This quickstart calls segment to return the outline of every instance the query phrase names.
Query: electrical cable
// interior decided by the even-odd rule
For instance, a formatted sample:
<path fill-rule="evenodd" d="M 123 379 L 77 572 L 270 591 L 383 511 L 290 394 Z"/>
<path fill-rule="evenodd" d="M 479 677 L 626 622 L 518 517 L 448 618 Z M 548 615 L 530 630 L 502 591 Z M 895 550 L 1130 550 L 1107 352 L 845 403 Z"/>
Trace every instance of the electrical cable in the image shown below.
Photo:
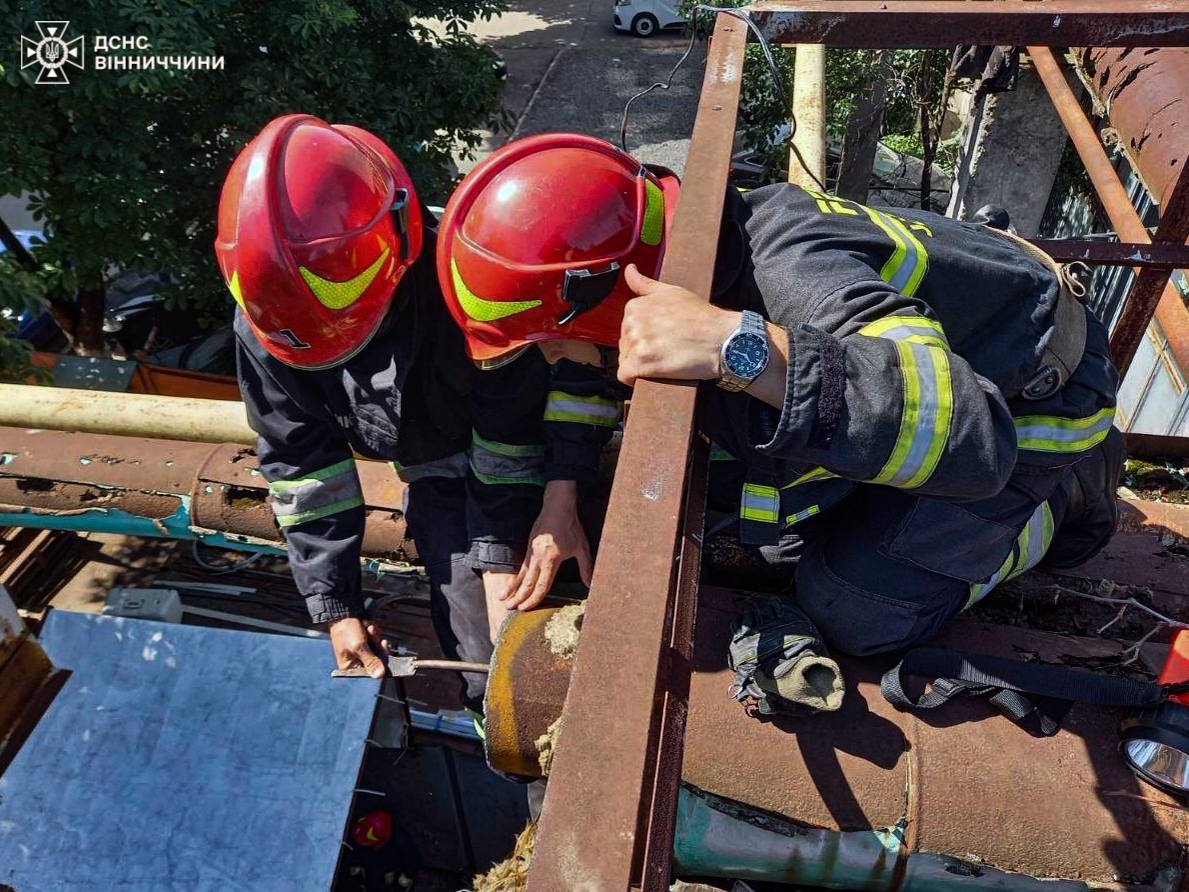
<path fill-rule="evenodd" d="M 225 575 L 245 569 L 250 566 L 262 557 L 265 552 L 256 552 L 239 561 L 222 566 L 213 564 L 202 558 L 199 552 L 201 541 L 195 538 L 192 542 L 192 558 L 208 575 Z"/>
<path fill-rule="evenodd" d="M 690 8 L 694 19 L 690 27 L 690 39 L 685 51 L 671 70 L 666 81 L 655 83 L 630 97 L 625 104 L 620 120 L 620 149 L 629 154 L 626 137 L 630 109 L 637 100 L 657 90 L 670 90 L 674 76 L 691 54 L 697 34 L 696 16 L 698 12 L 724 13 L 744 23 L 755 36 L 767 63 L 773 82 L 774 89 L 784 107 L 789 107 L 787 88 L 770 46 L 763 33 L 743 9 L 702 4 L 695 4 Z M 790 131 L 788 139 L 790 150 L 806 173 L 822 191 L 826 191 L 826 186 L 809 168 L 794 140 L 797 129 L 796 116 L 790 110 Z"/>

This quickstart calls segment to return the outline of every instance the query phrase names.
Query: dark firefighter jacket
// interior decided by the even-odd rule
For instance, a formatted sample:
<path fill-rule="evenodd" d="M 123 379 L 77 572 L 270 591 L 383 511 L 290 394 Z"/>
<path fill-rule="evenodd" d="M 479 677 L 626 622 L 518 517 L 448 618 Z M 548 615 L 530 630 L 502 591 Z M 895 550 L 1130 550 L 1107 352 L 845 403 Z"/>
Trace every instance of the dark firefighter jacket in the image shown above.
<path fill-rule="evenodd" d="M 472 545 L 469 561 L 474 569 L 513 570 L 519 565 L 531 525 L 539 510 L 545 465 L 543 425 L 549 370 L 536 349 L 500 370 L 481 372 L 465 357 L 461 333 L 447 312 L 434 272 L 433 220 L 428 217 L 422 257 L 403 277 L 387 320 L 369 343 L 346 363 L 324 370 L 299 370 L 278 361 L 265 351 L 237 311 L 235 323 L 239 380 L 250 424 L 259 435 L 260 468 L 269 483 L 274 512 L 287 540 L 293 576 L 315 623 L 363 613 L 360 556 L 365 510 L 353 456 L 392 462 L 403 480 L 410 483 L 427 476 L 466 476 L 466 514 Z"/>
<path fill-rule="evenodd" d="M 1065 469 L 1105 438 L 1113 422 L 1117 377 L 1109 356 L 1106 330 L 1088 310 L 1088 338 L 1082 362 L 1063 389 L 1038 400 L 1020 395 L 1038 369 L 1052 331 L 1059 286 L 1053 271 L 993 230 L 922 211 L 876 209 L 790 186 L 771 186 L 733 200 L 727 223 L 744 240 L 746 258 L 733 292 L 739 306 L 754 309 L 788 331 L 790 356 L 784 406 L 778 411 L 755 400 L 716 393 L 716 440 L 749 469 L 741 506 L 742 533 L 754 541 L 771 541 L 774 528 L 798 523 L 840 501 L 859 481 L 904 489 L 922 497 L 916 510 L 933 516 L 939 550 L 947 531 L 962 528 L 971 515 L 983 520 L 987 537 L 1001 535 L 995 516 L 995 497 L 1010 480 L 1040 503 L 1053 493 Z M 989 560 L 998 549 L 988 542 Z"/>
<path fill-rule="evenodd" d="M 710 388 L 711 428 L 720 456 L 740 461 L 716 463 L 712 478 L 735 477 L 743 540 L 758 544 L 773 543 L 781 531 L 829 509 L 863 483 L 897 487 L 921 496 L 916 509 L 937 537 L 920 550 L 942 552 L 957 529 L 984 535 L 986 560 L 996 565 L 1019 531 L 999 524 L 997 496 L 1009 481 L 1039 505 L 1052 494 L 1067 468 L 1105 438 L 1113 420 L 1117 376 L 1109 357 L 1106 330 L 1089 311 L 1086 351 L 1081 364 L 1062 391 L 1036 401 L 1021 397 L 1051 336 L 1059 285 L 1053 271 L 989 228 L 921 211 L 871 208 L 784 184 L 729 196 L 716 273 L 717 304 L 755 310 L 788 331 L 790 352 L 785 402 L 779 411 L 749 396 Z"/>

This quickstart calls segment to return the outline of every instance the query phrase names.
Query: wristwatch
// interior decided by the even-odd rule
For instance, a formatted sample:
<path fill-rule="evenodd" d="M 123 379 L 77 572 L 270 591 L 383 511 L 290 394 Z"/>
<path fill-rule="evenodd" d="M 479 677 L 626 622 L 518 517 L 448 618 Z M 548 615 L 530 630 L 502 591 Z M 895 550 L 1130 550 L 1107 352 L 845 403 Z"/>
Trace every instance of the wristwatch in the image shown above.
<path fill-rule="evenodd" d="M 762 317 L 756 312 L 744 310 L 738 327 L 727 337 L 721 349 L 718 385 L 727 391 L 736 392 L 746 389 L 766 368 L 769 362 L 770 352 L 766 328 Z"/>

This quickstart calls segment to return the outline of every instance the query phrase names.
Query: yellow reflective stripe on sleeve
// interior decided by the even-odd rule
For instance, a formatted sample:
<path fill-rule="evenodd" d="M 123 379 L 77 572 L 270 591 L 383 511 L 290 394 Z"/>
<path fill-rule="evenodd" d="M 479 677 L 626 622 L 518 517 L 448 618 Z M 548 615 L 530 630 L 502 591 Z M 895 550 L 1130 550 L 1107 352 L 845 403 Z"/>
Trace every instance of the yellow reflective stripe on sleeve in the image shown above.
<path fill-rule="evenodd" d="M 920 240 L 899 221 L 892 217 L 879 211 L 859 205 L 875 225 L 883 231 L 893 242 L 893 253 L 881 270 L 881 279 L 906 297 L 914 295 L 927 271 L 928 261 L 927 252 Z"/>
<path fill-rule="evenodd" d="M 859 212 L 854 208 L 850 207 L 848 201 L 819 191 L 805 189 L 806 193 L 815 199 L 819 209 L 822 213 L 832 214 L 839 214 L 857 216 Z"/>
<path fill-rule="evenodd" d="M 297 479 L 273 481 L 269 483 L 271 505 L 279 527 L 289 527 L 363 505 L 363 495 L 353 459 L 346 459 Z"/>
<path fill-rule="evenodd" d="M 779 491 L 774 487 L 755 484 L 745 484 L 743 487 L 740 514 L 741 519 L 766 523 L 777 523 L 779 519 L 780 497 Z"/>
<path fill-rule="evenodd" d="M 903 341 L 895 341 L 904 388 L 901 423 L 892 452 L 882 470 L 869 482 L 913 489 L 927 481 L 935 469 L 948 441 L 953 411 L 953 396 L 947 351 L 935 347 Z"/>
<path fill-rule="evenodd" d="M 473 431 L 469 462 L 469 467 L 476 478 L 485 484 L 494 485 L 524 485 L 543 486 L 545 482 L 542 473 L 543 459 L 545 450 L 543 445 L 531 445 L 510 444 L 489 440 Z"/>
<path fill-rule="evenodd" d="M 1000 582 L 1011 579 L 1036 566 L 1043 558 L 1050 546 L 1055 532 L 1055 523 L 1049 503 L 1045 501 L 1038 505 L 1023 528 L 1012 548 L 997 571 L 985 582 L 970 584 L 970 596 L 965 606 L 970 607 L 991 592 Z"/>
<path fill-rule="evenodd" d="M 621 411 L 621 403 L 615 400 L 598 396 L 586 396 L 567 393 L 563 391 L 550 391 L 547 396 L 544 418 L 545 421 L 581 423 L 614 428 L 618 423 Z"/>
<path fill-rule="evenodd" d="M 646 203 L 639 240 L 646 245 L 655 246 L 661 243 L 664 233 L 664 196 L 662 190 L 649 180 L 645 180 Z"/>
<path fill-rule="evenodd" d="M 544 445 L 530 444 L 508 444 L 483 438 L 477 431 L 472 430 L 472 443 L 483 450 L 503 456 L 514 457 L 540 457 L 544 455 L 545 449 Z"/>
<path fill-rule="evenodd" d="M 1091 416 L 1073 419 L 1054 416 L 1022 416 L 1014 419 L 1018 448 L 1022 450 L 1059 453 L 1073 453 L 1087 450 L 1097 445 L 1106 437 L 1113 423 L 1115 408 L 1105 408 Z"/>
<path fill-rule="evenodd" d="M 857 333 L 871 337 L 884 337 L 891 340 L 902 340 L 947 349 L 949 345 L 940 321 L 917 314 L 893 314 L 864 325 Z"/>
<path fill-rule="evenodd" d="M 364 501 L 362 495 L 345 499 L 295 514 L 278 515 L 276 519 L 279 526 L 285 528 L 301 524 L 363 505 Z"/>
<path fill-rule="evenodd" d="M 809 471 L 782 487 L 784 489 L 789 489 L 796 486 L 827 479 L 836 478 L 839 476 L 823 467 L 818 467 Z"/>

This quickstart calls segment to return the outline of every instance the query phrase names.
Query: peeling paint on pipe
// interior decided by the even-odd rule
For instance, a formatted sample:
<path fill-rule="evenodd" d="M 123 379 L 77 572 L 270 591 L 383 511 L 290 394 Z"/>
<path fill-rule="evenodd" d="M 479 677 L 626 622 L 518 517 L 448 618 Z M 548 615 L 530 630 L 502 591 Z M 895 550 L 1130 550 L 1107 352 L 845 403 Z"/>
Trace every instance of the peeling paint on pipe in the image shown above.
<path fill-rule="evenodd" d="M 44 528 L 200 540 L 214 546 L 284 554 L 285 544 L 268 503 L 268 486 L 250 449 L 234 444 L 211 444 L 40 430 L 0 428 L 0 524 Z M 416 562 L 416 550 L 407 538 L 403 510 L 404 488 L 391 468 L 376 462 L 359 462 L 358 471 L 364 492 L 366 517 L 362 556 L 390 565 Z"/>

